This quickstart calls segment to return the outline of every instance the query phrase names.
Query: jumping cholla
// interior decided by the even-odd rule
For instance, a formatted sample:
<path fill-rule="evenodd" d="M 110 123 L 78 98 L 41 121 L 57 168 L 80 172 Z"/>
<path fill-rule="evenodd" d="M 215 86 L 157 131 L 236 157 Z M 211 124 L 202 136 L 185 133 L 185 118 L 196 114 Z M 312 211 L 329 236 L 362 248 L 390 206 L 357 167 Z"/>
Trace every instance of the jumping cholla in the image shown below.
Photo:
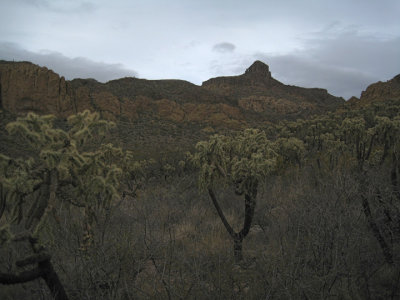
<path fill-rule="evenodd" d="M 55 116 L 41 116 L 31 113 L 7 125 L 6 129 L 25 149 L 29 149 L 30 157 L 14 158 L 0 154 L 0 247 L 7 246 L 8 243 L 25 240 L 29 242 L 33 252 L 32 256 L 16 262 L 17 266 L 38 265 L 31 270 L 18 273 L 0 274 L 0 283 L 9 284 L 26 282 L 41 277 L 45 280 L 53 295 L 58 299 L 66 299 L 66 294 L 50 262 L 50 256 L 44 248 L 41 233 L 50 217 L 57 219 L 57 205 L 61 204 L 80 208 L 83 216 L 84 234 L 81 250 L 85 250 L 92 245 L 94 239 L 92 229 L 97 214 L 107 211 L 117 199 L 121 199 L 120 191 L 124 188 L 131 187 L 141 168 L 140 162 L 134 161 L 131 151 L 125 151 L 110 144 L 104 144 L 100 142 L 109 130 L 114 127 L 114 123 L 100 119 L 99 114 L 86 111 L 68 118 L 67 131 L 54 127 Z"/>
<path fill-rule="evenodd" d="M 197 144 L 195 153 L 192 159 L 199 169 L 199 183 L 201 188 L 207 190 L 219 215 L 226 229 L 233 240 L 234 244 L 234 255 L 237 262 L 243 260 L 242 251 L 242 242 L 249 232 L 253 220 L 258 189 L 265 178 L 275 171 L 277 159 L 277 154 L 273 149 L 273 145 L 267 138 L 264 132 L 256 129 L 248 129 L 234 136 L 214 135 L 208 141 L 204 141 Z M 215 193 L 215 189 L 219 186 L 223 186 L 233 188 L 236 194 L 240 196 L 244 196 L 245 208 L 245 217 L 242 229 L 236 233 L 227 220 L 220 206 Z"/>

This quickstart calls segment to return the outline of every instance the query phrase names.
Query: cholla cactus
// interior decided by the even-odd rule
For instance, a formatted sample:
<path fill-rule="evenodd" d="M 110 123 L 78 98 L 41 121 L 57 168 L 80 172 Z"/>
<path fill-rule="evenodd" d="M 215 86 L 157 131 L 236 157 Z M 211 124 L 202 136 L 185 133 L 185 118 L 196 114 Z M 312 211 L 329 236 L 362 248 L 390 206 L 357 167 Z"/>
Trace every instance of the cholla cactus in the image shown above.
<path fill-rule="evenodd" d="M 242 242 L 249 232 L 254 214 L 257 192 L 259 184 L 275 169 L 276 163 L 276 153 L 273 151 L 271 143 L 266 137 L 263 131 L 252 129 L 248 129 L 232 137 L 220 135 L 214 135 L 209 140 L 198 143 L 196 147 L 196 152 L 193 156 L 193 161 L 199 169 L 199 183 L 201 188 L 207 190 L 227 231 L 230 235 L 234 242 L 234 252 L 236 261 L 242 260 Z M 227 221 L 223 212 L 219 205 L 214 192 L 215 187 L 222 185 L 234 188 L 236 194 L 240 195 L 244 195 L 245 205 L 245 218 L 243 227 L 239 232 L 235 232 L 232 227 Z"/>
<path fill-rule="evenodd" d="M 239 190 L 248 192 L 257 185 L 259 181 L 267 176 L 275 167 L 276 155 L 272 148 L 272 145 L 267 139 L 264 132 L 253 129 L 248 129 L 243 132 L 233 137 L 218 135 L 211 136 L 209 141 L 199 142 L 196 147 L 196 152 L 192 159 L 200 169 L 199 180 L 200 188 L 207 188 L 222 184 L 227 185 L 234 184 Z"/>
<path fill-rule="evenodd" d="M 305 153 L 305 147 L 303 141 L 293 137 L 288 138 L 282 138 L 278 139 L 275 143 L 275 147 L 276 151 L 280 154 L 280 164 L 282 168 L 283 168 L 289 165 L 297 165 L 301 168 Z"/>
<path fill-rule="evenodd" d="M 368 223 L 384 254 L 385 260 L 388 264 L 393 264 L 393 247 L 389 246 L 393 237 L 385 238 L 384 232 L 384 228 L 380 225 L 371 208 L 370 201 L 365 192 L 368 188 L 367 175 L 368 170 L 376 166 L 380 166 L 386 162 L 390 168 L 390 180 L 392 187 L 392 195 L 400 200 L 399 176 L 400 170 L 400 158 L 399 154 L 400 144 L 400 122 L 398 117 L 391 119 L 387 117 L 376 116 L 370 123 L 374 123 L 374 127 L 368 127 L 366 120 L 362 117 L 347 118 L 343 120 L 341 127 L 342 139 L 353 156 L 357 162 L 357 166 L 360 194 L 364 213 Z M 396 203 L 389 198 L 386 205 L 385 201 L 380 200 L 385 216 L 391 222 L 386 222 L 385 227 L 396 233 L 398 226 L 398 208 L 391 203 Z"/>
<path fill-rule="evenodd" d="M 17 239 L 20 234 L 9 231 L 11 224 L 23 224 L 27 231 L 23 234 L 31 243 L 35 255 L 41 254 L 43 247 L 39 246 L 40 242 L 40 232 L 50 216 L 55 214 L 55 207 L 59 201 L 65 201 L 84 210 L 87 247 L 93 238 L 90 228 L 95 219 L 92 214 L 103 211 L 111 206 L 115 199 L 120 197 L 121 182 L 132 177 L 138 167 L 130 152 L 117 148 L 110 144 L 100 145 L 97 149 L 93 149 L 93 141 L 98 142 L 99 138 L 115 125 L 111 122 L 100 120 L 99 114 L 85 111 L 67 119 L 70 130 L 66 131 L 53 127 L 54 116 L 41 116 L 31 113 L 7 125 L 6 130 L 27 147 L 31 149 L 30 158 L 12 158 L 0 153 L 0 232 L 2 245 Z M 41 261 L 33 259 L 31 264 L 38 263 L 38 267 L 31 272 L 37 276 L 26 277 L 13 274 L 0 274 L 0 283 L 18 283 L 32 280 L 38 277 L 47 278 L 46 271 L 41 269 Z M 61 284 L 54 286 L 54 281 L 47 284 L 54 294 L 66 296 Z M 45 261 L 50 265 L 50 257 Z M 57 276 L 54 272 L 51 276 Z"/>

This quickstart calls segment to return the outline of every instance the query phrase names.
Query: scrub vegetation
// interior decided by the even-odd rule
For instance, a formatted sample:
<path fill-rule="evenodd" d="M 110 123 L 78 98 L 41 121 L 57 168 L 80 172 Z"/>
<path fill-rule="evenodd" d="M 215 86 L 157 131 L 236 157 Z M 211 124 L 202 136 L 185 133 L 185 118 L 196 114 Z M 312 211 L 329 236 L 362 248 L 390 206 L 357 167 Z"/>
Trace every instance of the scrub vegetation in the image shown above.
<path fill-rule="evenodd" d="M 386 101 L 356 109 L 344 108 L 333 113 L 290 122 L 284 121 L 241 131 L 227 131 L 211 134 L 199 143 L 180 145 L 179 150 L 153 157 L 138 158 L 137 149 L 131 149 L 128 142 L 119 144 L 115 134 L 120 128 L 113 123 L 99 119 L 99 114 L 86 111 L 61 122 L 52 116 L 39 116 L 32 113 L 12 120 L 4 127 L 7 133 L 4 139 L 10 146 L 0 156 L 0 299 L 399 299 L 400 292 L 400 102 Z"/>

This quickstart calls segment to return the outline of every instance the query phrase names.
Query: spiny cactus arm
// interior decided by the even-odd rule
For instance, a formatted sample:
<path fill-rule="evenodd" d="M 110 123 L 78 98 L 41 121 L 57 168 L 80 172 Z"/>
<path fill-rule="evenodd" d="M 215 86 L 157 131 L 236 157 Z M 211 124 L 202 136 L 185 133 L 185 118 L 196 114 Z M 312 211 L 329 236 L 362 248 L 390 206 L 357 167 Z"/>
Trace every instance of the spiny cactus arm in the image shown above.
<path fill-rule="evenodd" d="M 91 113 L 88 109 L 76 115 L 73 115 L 68 118 L 68 123 L 73 127 L 69 130 L 68 134 L 70 138 L 76 140 L 78 143 L 78 145 L 81 145 L 91 138 L 106 134 L 105 133 L 109 130 L 114 127 L 115 127 L 115 123 L 108 121 L 100 119 L 100 115 L 96 112 Z"/>
<path fill-rule="evenodd" d="M 58 139 L 59 134 L 61 130 L 52 129 L 55 116 L 51 115 L 40 116 L 33 113 L 29 113 L 26 117 L 20 117 L 14 122 L 7 124 L 6 129 L 10 134 L 16 137 L 20 138 L 26 142 L 35 149 L 39 149 L 44 146 Z"/>

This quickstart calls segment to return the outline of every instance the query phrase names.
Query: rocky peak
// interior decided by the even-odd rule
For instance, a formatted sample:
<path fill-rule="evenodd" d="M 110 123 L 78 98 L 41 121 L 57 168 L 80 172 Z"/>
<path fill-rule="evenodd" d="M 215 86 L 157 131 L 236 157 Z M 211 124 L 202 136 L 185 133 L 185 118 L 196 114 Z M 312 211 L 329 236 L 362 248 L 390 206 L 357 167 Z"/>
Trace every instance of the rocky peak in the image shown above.
<path fill-rule="evenodd" d="M 1 108 L 12 112 L 25 113 L 28 111 L 33 111 L 41 113 L 50 113 L 57 114 L 64 110 L 72 110 L 70 101 L 67 95 L 67 85 L 65 79 L 52 71 L 44 67 L 40 67 L 29 62 L 14 62 L 0 61 L 0 90 Z"/>
<path fill-rule="evenodd" d="M 378 102 L 388 100 L 400 100 L 400 74 L 399 74 L 390 80 L 385 82 L 380 81 L 369 86 L 368 86 L 366 90 L 362 92 L 360 99 L 359 104 L 366 103 Z"/>
<path fill-rule="evenodd" d="M 271 74 L 269 70 L 269 66 L 266 64 L 258 60 L 257 60 L 245 71 L 245 75 L 255 77 L 262 78 L 266 78 L 270 79 L 271 78 Z"/>
<path fill-rule="evenodd" d="M 277 80 L 273 79 L 269 70 L 269 66 L 263 62 L 256 60 L 251 66 L 247 68 L 244 74 L 237 76 L 228 76 L 212 78 L 204 82 L 203 82 L 202 86 L 208 89 L 220 90 L 231 87 L 240 88 L 238 87 L 253 86 L 251 87 L 258 86 L 269 87 L 273 85 L 278 85 L 280 84 Z"/>

